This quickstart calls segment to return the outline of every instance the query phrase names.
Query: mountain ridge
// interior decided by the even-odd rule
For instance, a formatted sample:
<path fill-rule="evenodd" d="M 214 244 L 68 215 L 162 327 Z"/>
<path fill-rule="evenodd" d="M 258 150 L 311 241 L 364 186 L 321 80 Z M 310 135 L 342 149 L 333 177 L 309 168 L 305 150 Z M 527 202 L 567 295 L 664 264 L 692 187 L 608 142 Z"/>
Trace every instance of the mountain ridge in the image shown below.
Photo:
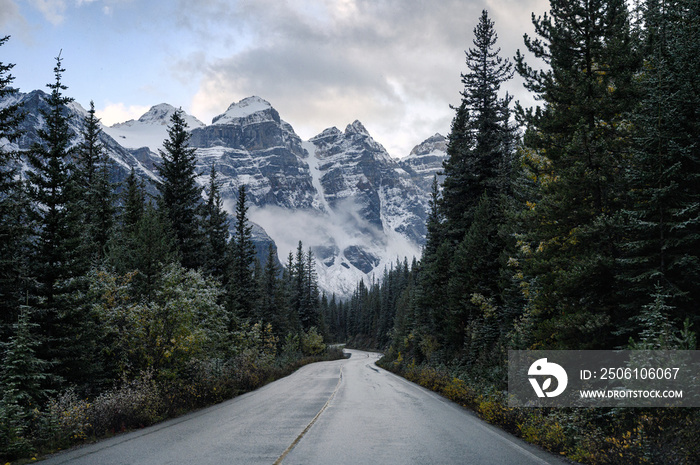
<path fill-rule="evenodd" d="M 248 188 L 250 203 L 250 220 L 259 228 L 261 240 L 274 241 L 283 263 L 287 252 L 295 249 L 299 240 L 315 254 L 320 288 L 343 297 L 350 296 L 360 278 L 368 280 L 383 274 L 383 267 L 391 267 L 398 258 L 419 256 L 425 237 L 428 193 L 419 181 L 424 174 L 416 172 L 412 165 L 391 157 L 381 144 L 374 140 L 359 119 L 347 125 L 344 131 L 332 126 L 306 141 L 302 140 L 271 104 L 260 97 L 252 96 L 232 104 L 208 125 L 185 113 L 191 135 L 190 146 L 196 149 L 198 182 L 206 188 L 211 167 L 215 166 L 218 172 L 225 204 L 230 214 L 234 210 L 237 188 L 244 183 Z M 167 129 L 175 106 L 160 103 L 152 107 L 138 119 L 103 128 L 101 140 L 111 159 L 116 161 L 114 180 L 123 179 L 132 167 L 154 188 L 159 179 L 157 166 L 161 159 L 158 152 L 167 136 Z M 18 148 L 27 148 L 35 137 L 30 131 L 41 125 L 39 109 L 46 94 L 40 91 L 19 96 L 31 116 L 26 125 L 27 136 Z M 87 113 L 77 104 L 70 108 L 76 134 L 80 134 L 81 119 Z"/>

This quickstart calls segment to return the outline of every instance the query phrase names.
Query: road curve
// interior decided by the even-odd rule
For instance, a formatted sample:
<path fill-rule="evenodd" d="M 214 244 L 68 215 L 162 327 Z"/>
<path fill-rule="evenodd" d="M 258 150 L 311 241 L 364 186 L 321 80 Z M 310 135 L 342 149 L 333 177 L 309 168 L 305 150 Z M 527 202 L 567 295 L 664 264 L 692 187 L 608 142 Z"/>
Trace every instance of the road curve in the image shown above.
<path fill-rule="evenodd" d="M 521 441 L 482 421 L 469 411 L 423 388 L 376 367 L 377 354 L 348 349 L 350 359 L 306 365 L 291 375 L 255 391 L 206 409 L 144 429 L 54 455 L 41 462 L 47 465 L 91 465 L 240 464 L 441 464 L 503 464 L 536 465 L 570 463 Z"/>

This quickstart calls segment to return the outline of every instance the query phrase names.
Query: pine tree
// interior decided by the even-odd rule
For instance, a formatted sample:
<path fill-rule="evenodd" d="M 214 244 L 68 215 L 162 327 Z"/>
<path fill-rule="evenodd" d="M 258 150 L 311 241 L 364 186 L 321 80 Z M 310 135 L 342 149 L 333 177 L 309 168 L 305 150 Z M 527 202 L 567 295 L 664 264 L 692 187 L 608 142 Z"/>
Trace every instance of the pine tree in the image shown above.
<path fill-rule="evenodd" d="M 77 151 L 76 172 L 82 210 L 84 238 L 85 243 L 83 249 L 90 259 L 99 262 L 104 258 L 107 244 L 111 235 L 115 213 L 113 187 L 109 178 L 109 160 L 100 141 L 100 121 L 95 114 L 94 102 L 91 101 L 88 113 L 84 120 L 84 128 L 82 132 L 83 140 Z"/>
<path fill-rule="evenodd" d="M 627 223 L 621 259 L 620 288 L 625 290 L 623 303 L 630 314 L 646 305 L 652 289 L 659 287 L 656 292 L 665 294 L 676 318 L 697 314 L 696 308 L 700 293 L 700 225 L 698 221 L 700 198 L 700 152 L 696 137 L 700 130 L 700 120 L 697 109 L 700 103 L 695 77 L 700 70 L 700 59 L 697 53 L 700 42 L 698 35 L 700 9 L 696 1 L 659 2 L 648 1 L 644 14 L 645 29 L 642 33 L 645 55 L 644 66 L 638 77 L 641 98 L 632 118 L 634 125 L 634 149 L 627 175 L 633 204 L 625 211 Z M 631 320 L 623 327 L 630 333 L 634 334 L 636 322 Z M 695 315 L 694 323 L 700 322 Z"/>
<path fill-rule="evenodd" d="M 133 168 L 122 185 L 120 204 L 117 221 L 114 231 L 109 241 L 107 261 L 120 274 L 132 271 L 133 259 L 131 251 L 135 244 L 139 223 L 144 215 L 145 207 L 145 192 Z"/>
<path fill-rule="evenodd" d="M 284 283 L 280 276 L 280 271 L 277 264 L 277 248 L 271 243 L 268 247 L 268 253 L 261 276 L 260 289 L 260 298 L 258 319 L 265 324 L 270 324 L 275 336 L 282 340 L 287 333 L 288 329 Z"/>
<path fill-rule="evenodd" d="M 581 347 L 577 341 L 586 340 L 586 346 L 607 347 L 616 344 L 610 330 L 628 318 L 618 309 L 615 293 L 615 261 L 619 254 L 619 229 L 620 213 L 627 201 L 627 189 L 622 171 L 629 158 L 629 125 L 626 119 L 634 98 L 633 78 L 637 70 L 636 53 L 631 38 L 625 0 L 551 0 L 551 14 L 533 20 L 539 39 L 526 38 L 525 43 L 530 52 L 550 65 L 545 70 L 533 70 L 518 51 L 517 70 L 524 77 L 526 86 L 544 105 L 536 111 L 518 112 L 527 124 L 524 153 L 531 159 L 539 159 L 542 169 L 537 178 L 540 198 L 529 205 L 527 231 L 522 250 L 528 250 L 523 261 L 527 282 L 531 284 L 528 307 L 532 315 L 537 315 L 535 339 L 544 347 Z"/>
<path fill-rule="evenodd" d="M 231 255 L 231 261 L 228 282 L 228 290 L 229 310 L 235 315 L 241 318 L 250 318 L 254 316 L 255 293 L 256 284 L 253 273 L 256 257 L 254 244 L 252 240 L 252 227 L 249 223 L 247 215 L 248 210 L 246 189 L 245 185 L 240 185 L 238 192 L 236 210 L 234 235 L 229 242 L 229 248 Z"/>
<path fill-rule="evenodd" d="M 202 256 L 203 240 L 200 222 L 201 220 L 202 189 L 196 182 L 196 162 L 195 149 L 189 147 L 190 134 L 187 130 L 187 124 L 183 117 L 183 111 L 179 109 L 173 113 L 168 131 L 168 138 L 164 142 L 164 150 L 159 151 L 163 161 L 159 168 L 159 172 L 162 178 L 162 182 L 158 187 L 160 192 L 159 207 L 166 212 L 175 235 L 183 266 L 190 269 L 196 269 L 203 265 Z"/>
<path fill-rule="evenodd" d="M 69 114 L 65 106 L 73 100 L 62 93 L 68 88 L 61 81 L 63 71 L 60 53 L 54 68 L 55 82 L 47 86 L 52 90 L 47 100 L 48 109 L 41 111 L 45 126 L 37 131 L 41 142 L 35 143 L 27 154 L 32 170 L 28 172 L 30 198 L 33 205 L 31 216 L 36 228 L 31 264 L 37 283 L 36 294 L 39 298 L 37 320 L 40 325 L 42 343 L 39 354 L 42 359 L 56 362 L 56 373 L 68 382 L 82 383 L 90 369 L 88 362 L 81 367 L 82 358 L 93 356 L 87 348 L 75 343 L 74 336 L 81 333 L 83 324 L 88 321 L 81 313 L 81 296 L 86 287 L 85 275 L 89 264 L 87 258 L 81 252 L 81 209 L 79 205 L 77 182 L 73 161 L 74 151 L 72 147 L 73 134 L 69 122 Z"/>
<path fill-rule="evenodd" d="M 27 265 L 27 253 L 29 230 L 26 216 L 28 207 L 22 183 L 16 180 L 17 171 L 16 164 L 20 155 L 8 145 L 2 145 L 0 149 L 0 306 L 3 310 L 0 322 L 0 340 L 6 340 L 9 333 L 9 325 L 16 321 L 19 314 L 19 306 L 26 291 Z M 11 104 L 0 108 L 0 141 L 15 142 L 19 136 L 19 126 L 24 116 L 17 104 Z M 16 91 L 11 87 L 14 78 L 10 73 L 15 64 L 0 63 L 0 101 Z M 8 35 L 0 39 L 0 47 L 9 39 Z"/>
<path fill-rule="evenodd" d="M 478 294 L 486 298 L 494 299 L 498 298 L 499 266 L 499 255 L 503 247 L 498 238 L 498 205 L 484 193 L 475 212 L 473 221 L 463 240 L 455 252 L 451 265 L 448 284 L 449 314 L 447 325 L 452 336 L 452 349 L 459 352 L 463 347 L 469 328 L 480 316 L 480 310 L 472 301 L 473 295 Z M 472 357 L 476 354 L 468 354 Z"/>
<path fill-rule="evenodd" d="M 121 228 L 128 233 L 133 233 L 135 230 L 144 213 L 145 203 L 145 193 L 143 185 L 136 176 L 133 166 L 129 175 L 125 181 L 124 195 L 123 202 L 123 207 L 121 217 Z"/>
<path fill-rule="evenodd" d="M 154 207 L 151 202 L 147 202 L 143 186 L 132 170 L 125 183 L 119 224 L 109 244 L 108 262 L 117 274 L 122 275 L 136 271 L 133 281 L 136 295 L 149 301 L 154 294 L 161 271 L 167 266 L 180 260 L 179 256 L 175 236 L 165 212 Z"/>
<path fill-rule="evenodd" d="M 12 334 L 6 342 L 2 342 L 2 364 L 0 368 L 0 385 L 1 389 L 0 402 L 0 451 L 5 455 L 10 456 L 14 454 L 22 455 L 22 448 L 26 454 L 28 431 L 33 410 L 41 406 L 50 392 L 44 388 L 50 376 L 49 372 L 50 364 L 38 356 L 39 343 L 37 337 L 37 324 L 32 322 L 30 318 L 30 307 L 21 306 L 17 322 L 12 325 L 13 329 Z"/>
<path fill-rule="evenodd" d="M 285 321 L 288 333 L 296 334 L 300 329 L 300 323 L 297 302 L 298 302 L 296 289 L 295 270 L 295 260 L 294 253 L 290 251 L 287 258 L 287 262 L 282 271 L 282 287 L 283 303 L 282 307 L 285 315 Z"/>
<path fill-rule="evenodd" d="M 229 252 L 227 247 L 229 232 L 229 225 L 228 216 L 223 207 L 223 201 L 220 192 L 220 188 L 217 182 L 217 173 L 215 168 L 212 164 L 210 175 L 208 198 L 204 208 L 203 224 L 204 228 L 205 244 L 205 251 L 204 266 L 206 271 L 226 285 L 225 279 L 229 265 Z"/>
<path fill-rule="evenodd" d="M 291 294 L 290 309 L 299 323 L 301 329 L 303 329 L 303 325 L 301 321 L 301 316 L 304 298 L 304 280 L 306 273 L 305 267 L 306 263 L 302 241 L 299 241 L 295 255 L 290 254 L 289 258 L 291 285 Z"/>
<path fill-rule="evenodd" d="M 448 157 L 444 164 L 444 176 L 441 208 L 445 217 L 448 237 L 456 244 L 460 241 L 468 228 L 481 195 L 485 193 L 493 198 L 503 187 L 503 170 L 507 168 L 507 161 L 511 159 L 512 132 L 508 122 L 510 96 L 499 98 L 500 85 L 512 77 L 512 64 L 499 56 L 500 48 L 494 48 L 498 39 L 494 27 L 494 22 L 489 19 L 488 13 L 484 10 L 474 31 L 474 48 L 469 49 L 466 60 L 468 72 L 462 75 L 463 90 L 461 104 L 456 109 L 447 148 Z"/>
<path fill-rule="evenodd" d="M 125 252 L 130 256 L 122 262 L 127 265 L 121 272 L 139 271 L 134 280 L 134 287 L 147 301 L 151 301 L 157 290 L 158 279 L 163 271 L 167 266 L 180 261 L 175 234 L 165 213 L 147 202 L 142 216 L 136 226 L 135 234 L 129 242 L 132 246 Z"/>
<path fill-rule="evenodd" d="M 303 276 L 302 281 L 302 294 L 299 312 L 299 316 L 303 328 L 308 331 L 312 327 L 318 327 L 319 323 L 319 294 L 316 270 L 315 265 L 315 260 L 313 252 L 309 249 L 305 257 L 305 264 L 302 270 Z"/>
<path fill-rule="evenodd" d="M 61 59 L 59 55 L 54 69 L 55 83 L 47 85 L 52 91 L 47 102 L 49 109 L 41 112 L 46 126 L 38 131 L 41 142 L 34 145 L 28 154 L 28 158 L 33 171 L 28 172 L 31 198 L 35 205 L 34 215 L 39 228 L 34 261 L 40 287 L 39 292 L 46 299 L 45 306 L 50 309 L 54 306 L 61 282 L 75 276 L 76 253 L 79 240 L 78 225 L 74 222 L 76 212 L 68 206 L 73 206 L 75 191 L 73 172 L 71 142 L 73 136 L 69 124 L 66 105 L 73 100 L 62 93 L 68 88 L 61 83 L 62 73 L 66 70 L 61 67 Z"/>

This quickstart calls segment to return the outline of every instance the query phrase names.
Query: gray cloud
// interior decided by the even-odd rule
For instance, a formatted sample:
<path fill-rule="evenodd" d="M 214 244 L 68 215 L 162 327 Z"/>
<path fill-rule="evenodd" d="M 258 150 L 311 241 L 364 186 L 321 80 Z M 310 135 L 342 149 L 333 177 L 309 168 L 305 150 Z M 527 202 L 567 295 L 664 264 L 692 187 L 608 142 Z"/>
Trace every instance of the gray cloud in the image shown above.
<path fill-rule="evenodd" d="M 549 3 L 545 0 L 520 1 L 510 0 L 450 0 L 435 2 L 416 0 L 304 0 L 281 2 L 270 0 L 242 1 L 234 4 L 224 0 L 206 0 L 202 2 L 183 2 L 176 11 L 178 22 L 209 43 L 212 50 L 204 60 L 193 60 L 188 69 L 200 79 L 200 90 L 192 102 L 192 112 L 208 119 L 222 111 L 233 101 L 255 93 L 269 100 L 303 137 L 310 137 L 332 124 L 341 127 L 358 118 L 394 156 L 405 156 L 412 146 L 438 131 L 446 133 L 453 114 L 448 105 L 459 102 L 460 74 L 464 69 L 464 51 L 472 45 L 472 32 L 482 8 L 488 8 L 496 24 L 503 56 L 512 56 L 517 48 L 522 48 L 522 34 L 531 30 L 530 11 L 542 12 Z M 228 31 L 220 37 L 212 36 L 210 31 L 223 29 Z M 511 92 L 521 92 L 518 83 L 507 86 Z M 187 63 L 178 62 L 176 68 L 188 70 Z M 226 54 L 227 44 L 233 50 Z"/>

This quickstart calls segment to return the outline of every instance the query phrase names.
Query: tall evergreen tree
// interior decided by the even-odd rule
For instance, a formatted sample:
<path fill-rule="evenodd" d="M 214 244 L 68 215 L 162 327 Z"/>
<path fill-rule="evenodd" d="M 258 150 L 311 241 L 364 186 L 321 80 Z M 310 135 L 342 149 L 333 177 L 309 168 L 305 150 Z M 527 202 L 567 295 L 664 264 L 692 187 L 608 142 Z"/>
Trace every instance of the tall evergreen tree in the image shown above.
<path fill-rule="evenodd" d="M 544 105 L 536 111 L 519 111 L 526 124 L 525 157 L 540 159 L 542 170 L 538 174 L 539 201 L 530 204 L 528 233 L 522 249 L 529 251 L 524 258 L 525 271 L 530 288 L 528 310 L 537 321 L 535 339 L 543 347 L 567 348 L 571 340 L 580 349 L 581 333 L 590 347 L 607 347 L 616 344 L 610 331 L 627 318 L 618 308 L 614 283 L 615 259 L 620 255 L 618 231 L 620 212 L 627 202 L 627 189 L 621 170 L 629 161 L 629 125 L 627 120 L 635 87 L 632 81 L 637 70 L 636 53 L 631 38 L 626 2 L 622 0 L 550 0 L 551 14 L 533 20 L 539 38 L 524 40 L 529 51 L 549 65 L 546 69 L 536 70 L 526 64 L 523 56 L 518 51 L 516 68 L 526 81 L 525 85 Z"/>
<path fill-rule="evenodd" d="M 484 10 L 474 31 L 474 47 L 468 50 L 466 60 L 468 71 L 462 75 L 463 90 L 461 104 L 456 109 L 456 114 L 453 120 L 447 150 L 448 157 L 444 164 L 445 179 L 443 183 L 442 202 L 441 207 L 445 216 L 448 236 L 454 243 L 458 243 L 466 233 L 481 195 L 485 193 L 493 198 L 503 187 L 502 171 L 512 155 L 508 152 L 512 147 L 512 132 L 508 123 L 510 97 L 501 98 L 498 94 L 501 84 L 512 77 L 512 63 L 499 56 L 500 48 L 495 48 L 497 39 L 493 21 L 489 19 L 488 13 Z"/>
<path fill-rule="evenodd" d="M 248 210 L 246 186 L 241 184 L 238 191 L 236 210 L 234 235 L 229 242 L 229 248 L 231 255 L 231 259 L 228 283 L 229 310 L 235 315 L 242 318 L 249 318 L 254 317 L 254 310 L 256 285 L 253 273 L 256 257 L 254 244 L 252 240 L 252 227 L 249 223 L 247 214 Z"/>
<path fill-rule="evenodd" d="M 203 224 L 204 228 L 205 241 L 204 264 L 206 271 L 226 285 L 225 279 L 229 266 L 229 252 L 227 248 L 229 233 L 229 226 L 228 215 L 223 208 L 223 200 L 220 193 L 220 189 L 217 179 L 217 171 L 212 164 L 210 175 L 208 198 L 204 208 Z"/>
<path fill-rule="evenodd" d="M 138 271 L 135 280 L 136 289 L 147 301 L 151 301 L 157 290 L 158 281 L 163 271 L 167 266 L 180 261 L 175 234 L 166 214 L 162 209 L 154 207 L 151 203 L 146 203 L 143 213 L 137 224 L 134 235 L 130 240 L 131 248 L 126 251 L 129 255 L 129 259 L 123 261 L 129 265 L 122 272 Z"/>
<path fill-rule="evenodd" d="M 264 325 L 271 324 L 274 335 L 279 338 L 283 338 L 287 331 L 287 325 L 285 320 L 284 307 L 284 300 L 282 292 L 282 284 L 280 280 L 279 271 L 277 264 L 277 251 L 275 246 L 271 243 L 268 247 L 268 254 L 261 277 L 260 288 L 260 301 L 258 305 L 258 319 L 262 321 Z"/>
<path fill-rule="evenodd" d="M 134 232 L 136 227 L 143 215 L 146 201 L 144 187 L 136 175 L 133 166 L 129 175 L 124 183 L 123 198 L 122 202 L 123 204 L 122 212 L 120 216 L 120 224 L 122 229 L 129 233 Z"/>
<path fill-rule="evenodd" d="M 187 124 L 183 116 L 183 111 L 179 109 L 173 113 L 168 131 L 168 138 L 163 142 L 164 150 L 159 151 L 163 161 L 159 168 L 159 172 L 162 178 L 162 182 L 158 187 L 160 192 L 159 207 L 166 212 L 175 234 L 183 266 L 187 268 L 194 269 L 201 267 L 203 263 L 202 257 L 203 243 L 201 224 L 202 189 L 196 182 L 196 162 L 195 149 L 189 147 L 190 134 L 187 130 Z"/>
<path fill-rule="evenodd" d="M 76 265 L 79 259 L 77 255 L 80 237 L 75 209 L 74 204 L 76 191 L 74 183 L 71 142 L 74 136 L 70 128 L 66 106 L 72 99 L 62 94 L 67 88 L 61 81 L 63 71 L 60 54 L 54 67 L 55 82 L 47 85 L 52 91 L 47 101 L 49 109 L 41 112 L 46 126 L 38 131 L 40 142 L 33 145 L 27 156 L 33 170 L 28 173 L 31 199 L 35 203 L 34 215 L 38 228 L 34 262 L 39 283 L 39 293 L 45 300 L 45 308 L 53 308 L 56 303 L 56 297 L 62 293 L 61 283 L 77 275 Z"/>
<path fill-rule="evenodd" d="M 77 149 L 76 173 L 78 180 L 78 187 L 82 209 L 84 238 L 85 244 L 84 251 L 90 259 L 100 261 L 104 258 L 106 246 L 111 234 L 115 213 L 113 187 L 109 178 L 109 160 L 100 141 L 100 120 L 96 117 L 94 104 L 91 100 L 88 115 L 84 118 L 83 140 Z"/>
<path fill-rule="evenodd" d="M 0 438 L 16 439 L 23 436 L 28 427 L 33 410 L 38 408 L 45 400 L 49 393 L 45 388 L 49 375 L 50 364 L 38 356 L 39 342 L 37 336 L 37 324 L 31 321 L 29 307 L 22 306 L 17 321 L 13 326 L 12 336 L 5 342 L 1 343 L 3 356 L 1 360 L 0 371 L 0 384 L 1 388 L 0 403 L 0 433 Z M 7 453 L 10 445 L 0 440 L 3 453 Z M 8 435 L 5 429 L 11 429 Z"/>
<path fill-rule="evenodd" d="M 19 307 L 27 286 L 27 251 L 29 230 L 26 216 L 28 207 L 22 184 L 16 180 L 17 171 L 16 164 L 20 155 L 8 143 L 0 146 L 0 308 L 4 308 L 0 322 L 0 340 L 6 340 L 11 332 L 9 325 L 14 323 L 19 315 Z M 0 108 L 0 141 L 15 142 L 19 136 L 19 126 L 23 117 L 18 104 L 11 104 Z M 15 64 L 0 63 L 0 100 L 3 100 L 16 91 L 11 86 L 14 78 L 10 73 Z M 9 40 L 9 35 L 0 39 L 0 47 Z"/>
<path fill-rule="evenodd" d="M 89 322 L 80 313 L 80 305 L 74 300 L 85 287 L 85 282 L 82 278 L 87 270 L 88 262 L 81 252 L 80 212 L 77 195 L 78 191 L 73 160 L 74 151 L 71 146 L 74 135 L 69 124 L 69 116 L 66 105 L 73 100 L 62 93 L 68 88 L 62 82 L 62 60 L 59 53 L 54 70 L 55 82 L 47 86 L 52 90 L 47 100 L 48 109 L 41 112 L 45 126 L 38 130 L 40 142 L 34 144 L 27 155 L 32 169 L 28 174 L 30 199 L 33 203 L 32 215 L 36 230 L 32 259 L 33 271 L 36 277 L 39 302 L 37 318 L 43 337 L 40 355 L 42 359 L 57 362 L 56 372 L 69 382 L 83 382 L 90 369 L 80 366 L 82 357 L 93 355 L 74 341 L 75 334 L 81 333 L 83 324 Z"/>
<path fill-rule="evenodd" d="M 136 272 L 133 281 L 135 290 L 139 297 L 148 300 L 154 295 L 160 273 L 166 266 L 180 260 L 176 240 L 168 218 L 163 210 L 155 208 L 151 202 L 146 200 L 146 193 L 142 184 L 133 170 L 124 182 L 122 193 L 122 204 L 119 215 L 119 222 L 108 248 L 108 262 L 119 275 Z"/>
<path fill-rule="evenodd" d="M 653 300 L 652 292 L 666 294 L 674 319 L 683 319 L 687 315 L 695 315 L 695 323 L 699 323 L 696 308 L 700 295 L 700 178 L 700 147 L 696 137 L 700 132 L 699 97 L 695 75 L 700 72 L 700 58 L 697 51 L 700 46 L 700 7 L 697 2 L 687 1 L 661 2 L 648 0 L 643 16 L 646 27 L 642 32 L 645 59 L 643 68 L 637 77 L 641 94 L 632 118 L 634 130 L 634 149 L 627 175 L 633 204 L 625 211 L 627 223 L 621 259 L 620 288 L 625 290 L 623 303 L 630 313 L 647 305 Z M 624 328 L 634 333 L 631 321 Z"/>
<path fill-rule="evenodd" d="M 313 326 L 318 327 L 319 323 L 319 299 L 318 280 L 315 265 L 315 260 L 313 252 L 309 249 L 305 257 L 306 263 L 304 267 L 303 288 L 303 295 L 300 308 L 300 319 L 303 327 L 306 331 Z"/>

